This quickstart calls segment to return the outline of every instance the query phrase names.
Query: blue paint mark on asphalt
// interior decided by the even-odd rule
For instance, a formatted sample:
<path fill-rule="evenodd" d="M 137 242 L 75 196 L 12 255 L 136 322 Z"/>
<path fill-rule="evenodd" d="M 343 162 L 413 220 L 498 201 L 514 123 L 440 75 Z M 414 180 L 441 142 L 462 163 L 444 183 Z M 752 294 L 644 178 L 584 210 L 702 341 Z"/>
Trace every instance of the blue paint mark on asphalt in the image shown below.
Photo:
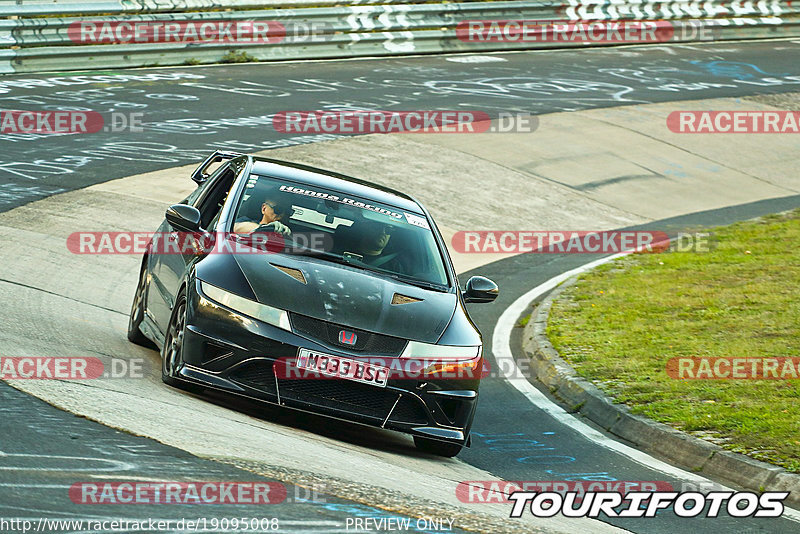
<path fill-rule="evenodd" d="M 535 450 L 536 453 L 547 451 L 554 451 L 555 447 L 549 447 L 545 444 L 533 439 L 528 438 L 522 433 L 487 434 L 483 434 L 473 431 L 471 434 L 479 439 L 488 446 L 488 449 L 493 452 L 524 451 L 528 451 Z M 517 457 L 516 462 L 529 464 L 568 463 L 576 461 L 576 457 L 561 455 L 534 454 L 532 455 Z"/>
<path fill-rule="evenodd" d="M 471 435 L 489 446 L 489 450 L 495 452 L 524 449 L 532 447 L 541 447 L 536 452 L 555 449 L 551 447 L 547 448 L 539 441 L 528 438 L 522 433 L 484 434 L 472 430 Z M 561 472 L 551 469 L 543 471 L 554 478 L 554 480 L 565 481 L 606 482 L 613 482 L 619 480 L 606 472 L 575 472 L 569 473 Z M 546 464 L 564 464 L 576 461 L 575 457 L 563 455 L 530 455 L 516 458 L 517 463 L 548 465 Z M 542 432 L 543 435 L 552 436 L 556 434 L 554 431 Z M 656 516 L 672 508 L 656 510 Z M 621 505 L 617 510 L 623 510 L 625 505 Z M 640 505 L 646 509 L 647 505 Z"/>
<path fill-rule="evenodd" d="M 668 169 L 667 169 L 663 172 L 663 176 L 667 177 L 684 178 L 688 177 L 687 173 L 683 171 Z"/>
<path fill-rule="evenodd" d="M 533 455 L 532 456 L 528 456 L 517 458 L 517 463 L 534 464 L 540 465 L 543 464 L 555 464 L 568 463 L 576 461 L 576 457 L 566 456 Z"/>
<path fill-rule="evenodd" d="M 615 481 L 619 480 L 613 477 L 607 472 L 581 473 L 557 473 L 553 470 L 546 470 L 545 472 L 555 477 L 559 477 L 558 480 L 571 481 L 575 481 L 579 480 L 586 481 L 595 481 L 599 482 L 606 481 Z"/>
<path fill-rule="evenodd" d="M 695 60 L 689 62 L 699 67 L 713 76 L 739 79 L 744 80 L 755 78 L 757 74 L 771 76 L 784 76 L 789 73 L 773 73 L 765 72 L 755 65 L 749 63 L 728 61 L 716 61 L 706 62 Z"/>

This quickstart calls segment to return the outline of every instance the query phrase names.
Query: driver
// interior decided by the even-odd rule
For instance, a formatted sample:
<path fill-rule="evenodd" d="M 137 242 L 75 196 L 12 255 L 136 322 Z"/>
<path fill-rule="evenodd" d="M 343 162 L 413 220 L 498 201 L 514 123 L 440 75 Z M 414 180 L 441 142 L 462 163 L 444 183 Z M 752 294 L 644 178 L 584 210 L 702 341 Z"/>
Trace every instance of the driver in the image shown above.
<path fill-rule="evenodd" d="M 274 194 L 267 196 L 261 206 L 261 218 L 259 222 L 254 222 L 245 218 L 237 221 L 234 225 L 233 229 L 234 233 L 251 233 L 256 231 L 263 232 L 275 232 L 287 236 L 291 234 L 291 230 L 281 221 L 287 219 L 291 214 L 292 210 L 291 203 Z"/>
<path fill-rule="evenodd" d="M 398 273 L 403 273 L 403 268 L 399 258 L 399 252 L 383 253 L 388 244 L 395 230 L 394 226 L 382 223 L 370 223 L 362 225 L 358 229 L 359 234 L 356 240 L 356 252 L 363 256 L 362 263 L 377 268 Z"/>

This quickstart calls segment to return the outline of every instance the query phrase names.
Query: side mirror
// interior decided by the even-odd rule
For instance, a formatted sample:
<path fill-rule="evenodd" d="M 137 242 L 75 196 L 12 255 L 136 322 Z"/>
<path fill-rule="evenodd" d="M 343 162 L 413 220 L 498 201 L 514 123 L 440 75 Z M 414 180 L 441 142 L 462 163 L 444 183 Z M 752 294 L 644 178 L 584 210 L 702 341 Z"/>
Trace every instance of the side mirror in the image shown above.
<path fill-rule="evenodd" d="M 496 283 L 489 279 L 481 276 L 474 276 L 467 280 L 464 292 L 462 294 L 465 302 L 470 303 L 486 303 L 494 301 L 497 297 L 499 293 L 499 289 Z"/>
<path fill-rule="evenodd" d="M 177 204 L 171 206 L 166 210 L 165 215 L 167 221 L 176 231 L 193 232 L 199 232 L 201 229 L 200 225 L 201 221 L 201 213 L 195 208 L 186 204 Z"/>

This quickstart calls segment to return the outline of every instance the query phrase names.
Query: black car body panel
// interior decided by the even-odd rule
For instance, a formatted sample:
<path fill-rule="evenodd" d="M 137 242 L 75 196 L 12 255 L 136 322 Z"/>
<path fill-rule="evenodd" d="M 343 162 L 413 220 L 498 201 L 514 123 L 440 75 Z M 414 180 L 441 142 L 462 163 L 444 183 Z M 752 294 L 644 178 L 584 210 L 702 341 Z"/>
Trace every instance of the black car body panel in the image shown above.
<path fill-rule="evenodd" d="M 453 315 L 457 300 L 455 293 L 429 290 L 387 280 L 378 274 L 353 267 L 321 261 L 312 258 L 284 255 L 279 258 L 256 254 L 236 256 L 236 259 L 259 302 L 324 321 L 332 322 L 357 329 L 384 333 L 391 336 L 436 344 Z M 301 271 L 307 283 L 300 282 L 278 269 L 276 264 Z M 391 305 L 395 293 L 419 299 L 418 302 L 400 305 Z M 275 287 L 284 287 L 287 291 L 275 291 Z"/>
<path fill-rule="evenodd" d="M 194 319 L 188 324 L 186 338 L 186 365 L 181 373 L 186 379 L 205 382 L 209 386 L 270 402 L 354 421 L 412 433 L 416 431 L 431 436 L 430 428 L 442 428 L 451 436 L 465 441 L 477 399 L 478 380 L 426 381 L 402 379 L 390 380 L 386 388 L 340 380 L 287 379 L 274 369 L 275 363 L 293 359 L 301 347 L 349 358 L 360 357 L 356 353 L 316 341 L 246 317 L 211 302 L 203 297 L 196 282 L 189 294 L 189 315 Z M 460 391 L 457 405 L 447 405 L 452 396 L 436 393 Z"/>
<path fill-rule="evenodd" d="M 383 387 L 351 380 L 327 378 L 312 380 L 291 374 L 299 353 L 305 350 L 355 361 L 381 360 L 387 368 L 408 362 L 415 346 L 475 351 L 475 366 L 483 368 L 481 336 L 470 317 L 443 239 L 426 210 L 410 196 L 338 174 L 285 162 L 221 153 L 222 166 L 208 176 L 200 167 L 192 177 L 202 183 L 183 203 L 198 209 L 204 230 L 230 232 L 233 227 L 235 212 L 254 176 L 266 176 L 312 188 L 322 188 L 377 202 L 426 219 L 446 273 L 447 284 L 440 287 L 412 283 L 381 273 L 312 256 L 287 253 L 253 254 L 148 253 L 143 262 L 144 319 L 134 327 L 164 351 L 177 300 L 185 297 L 186 315 L 180 362 L 174 380 L 341 419 L 388 428 L 460 446 L 466 444 L 478 397 L 479 373 L 456 377 L 419 376 L 391 372 Z M 287 322 L 278 325 L 211 298 L 206 292 L 212 289 L 282 313 Z M 176 230 L 165 220 L 157 231 L 167 236 Z M 341 332 L 353 333 L 352 344 L 342 341 Z"/>

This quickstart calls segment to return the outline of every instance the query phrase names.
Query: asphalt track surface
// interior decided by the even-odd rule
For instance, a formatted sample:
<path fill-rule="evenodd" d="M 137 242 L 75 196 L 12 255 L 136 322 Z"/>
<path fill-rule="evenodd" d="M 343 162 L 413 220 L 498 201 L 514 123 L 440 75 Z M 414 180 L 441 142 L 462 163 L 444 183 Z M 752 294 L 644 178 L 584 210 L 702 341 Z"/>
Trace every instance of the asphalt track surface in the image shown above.
<path fill-rule="evenodd" d="M 87 530 L 88 521 L 144 521 L 145 529 L 124 529 L 117 532 L 155 532 L 146 529 L 149 520 L 170 522 L 164 532 L 187 532 L 179 527 L 179 520 L 200 521 L 212 532 L 224 532 L 213 528 L 212 519 L 257 521 L 249 532 L 275 532 L 268 522 L 277 517 L 279 531 L 324 533 L 345 531 L 347 518 L 384 518 L 411 519 L 381 509 L 336 498 L 312 487 L 286 486 L 286 499 L 276 504 L 214 504 L 190 505 L 150 504 L 123 505 L 117 504 L 78 504 L 65 497 L 75 483 L 100 483 L 124 480 L 130 482 L 164 481 L 204 483 L 208 481 L 267 482 L 271 480 L 227 464 L 198 458 L 181 450 L 94 423 L 60 410 L 3 384 L 0 388 L 2 447 L 0 454 L 0 520 L 27 520 L 36 526 L 41 518 L 49 520 L 38 532 L 85 532 L 112 531 L 109 523 L 108 529 Z M 84 520 L 84 528 L 56 522 Z M 11 527 L 0 524 L 0 532 L 15 532 Z M 411 528 L 412 532 L 425 532 L 424 528 Z"/>
<path fill-rule="evenodd" d="M 332 138 L 332 134 L 287 134 L 274 131 L 271 115 L 287 110 L 477 110 L 496 116 L 500 113 L 546 113 L 633 104 L 785 92 L 800 89 L 800 40 L 767 42 L 607 48 L 589 50 L 486 54 L 499 61 L 472 63 L 457 62 L 463 55 L 387 59 L 232 65 L 228 66 L 6 76 L 0 79 L 0 110 L 89 110 L 101 113 L 110 129 L 113 113 L 136 113 L 144 126 L 144 132 L 101 132 L 84 135 L 0 135 L 0 211 L 53 193 L 76 189 L 107 180 L 198 161 L 218 147 L 251 152 Z"/>
<path fill-rule="evenodd" d="M 490 54 L 506 60 L 488 63 L 460 63 L 441 57 L 176 69 L 155 69 L 104 73 L 103 83 L 31 88 L 12 87 L 7 81 L 48 79 L 51 75 L 0 77 L 0 109 L 52 109 L 76 106 L 103 112 L 141 110 L 149 134 L 103 133 L 81 136 L 0 136 L 0 211 L 49 195 L 128 175 L 197 161 L 215 146 L 252 151 L 320 140 L 314 136 L 289 139 L 270 128 L 269 114 L 290 109 L 473 109 L 482 111 L 542 113 L 638 103 L 796 91 L 800 81 L 800 65 L 796 62 L 798 43 L 779 42 L 795 53 L 775 54 L 776 43 L 734 43 L 679 47 L 630 48 L 540 53 Z M 0 391 L 3 409 L 0 428 L 3 473 L 0 488 L 0 517 L 40 517 L 47 509 L 56 517 L 90 517 L 85 509 L 48 493 L 80 479 L 80 469 L 110 461 L 131 463 L 128 475 L 163 479 L 176 474 L 224 479 L 257 480 L 256 476 L 84 420 L 2 385 Z M 459 458 L 505 480 L 571 480 L 666 481 L 679 488 L 683 483 L 603 448 L 548 419 L 503 379 L 491 378 L 484 381 L 471 446 Z M 578 255 L 523 255 L 487 265 L 478 271 L 495 279 L 503 289 L 497 304 L 470 309 L 491 347 L 491 334 L 500 313 L 522 293 L 556 275 L 597 258 Z M 673 532 L 679 529 L 714 532 L 797 532 L 798 524 L 788 520 L 677 519 L 667 510 L 656 520 L 609 520 L 634 532 Z M 360 506 L 330 497 L 327 504 L 306 503 L 274 509 L 289 529 L 319 532 L 338 528 Z M 722 224 L 800 206 L 799 197 L 788 197 L 652 223 L 652 228 L 677 230 Z M 259 117 L 251 127 L 220 123 L 219 118 Z M 202 514 L 215 517 L 243 515 L 244 510 L 221 507 Z M 155 73 L 179 78 L 172 80 L 118 80 L 126 75 L 144 76 Z M 178 512 L 141 509 L 134 515 L 144 517 Z M 120 509 L 98 510 L 96 516 L 120 517 Z M 91 78 L 57 75 L 63 81 L 85 82 Z M 35 454 L 37 460 L 13 454 Z M 367 510 L 375 518 L 384 512 Z M 103 470 L 92 467 L 95 476 Z"/>

